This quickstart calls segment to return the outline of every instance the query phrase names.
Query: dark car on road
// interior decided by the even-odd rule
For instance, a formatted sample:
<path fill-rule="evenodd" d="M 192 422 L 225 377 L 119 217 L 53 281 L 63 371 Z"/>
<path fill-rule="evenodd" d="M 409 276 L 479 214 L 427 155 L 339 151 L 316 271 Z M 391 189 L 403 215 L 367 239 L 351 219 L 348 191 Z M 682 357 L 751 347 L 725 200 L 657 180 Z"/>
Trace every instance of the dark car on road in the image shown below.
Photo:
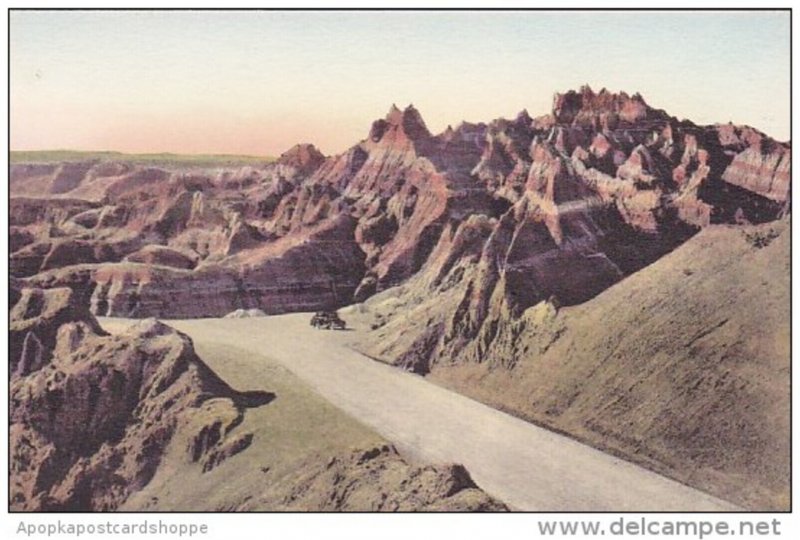
<path fill-rule="evenodd" d="M 310 324 L 314 327 L 320 329 L 325 329 L 344 330 L 346 326 L 345 322 L 340 318 L 336 312 L 330 311 L 321 311 L 315 313 L 311 319 Z"/>

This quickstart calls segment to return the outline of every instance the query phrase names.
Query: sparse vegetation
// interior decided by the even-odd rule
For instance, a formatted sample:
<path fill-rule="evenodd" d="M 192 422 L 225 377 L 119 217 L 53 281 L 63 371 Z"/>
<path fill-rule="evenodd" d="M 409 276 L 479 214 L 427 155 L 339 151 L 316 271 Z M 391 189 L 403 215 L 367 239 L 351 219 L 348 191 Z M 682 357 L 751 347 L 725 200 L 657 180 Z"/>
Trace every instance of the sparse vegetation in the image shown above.
<path fill-rule="evenodd" d="M 780 231 L 773 228 L 766 229 L 761 229 L 747 230 L 743 231 L 746 241 L 753 246 L 758 249 L 768 246 L 772 241 L 780 235 Z"/>

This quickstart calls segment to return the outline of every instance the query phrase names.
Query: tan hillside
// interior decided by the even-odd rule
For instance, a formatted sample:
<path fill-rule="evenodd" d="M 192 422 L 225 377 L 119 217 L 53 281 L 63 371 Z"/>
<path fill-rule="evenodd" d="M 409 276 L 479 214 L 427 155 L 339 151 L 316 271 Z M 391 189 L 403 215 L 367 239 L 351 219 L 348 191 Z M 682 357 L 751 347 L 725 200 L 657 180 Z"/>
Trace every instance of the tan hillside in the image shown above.
<path fill-rule="evenodd" d="M 392 362 L 428 358 L 431 379 L 499 408 L 570 435 L 723 498 L 756 509 L 786 510 L 789 506 L 789 223 L 785 220 L 756 227 L 713 226 L 705 229 L 673 252 L 581 305 L 559 308 L 546 301 L 527 309 L 518 320 L 504 322 L 479 363 L 468 356 L 445 356 L 442 332 L 455 304 L 446 294 L 431 299 L 421 279 L 377 296 L 365 304 L 345 311 L 351 320 L 378 327 L 359 345 L 373 356 Z"/>

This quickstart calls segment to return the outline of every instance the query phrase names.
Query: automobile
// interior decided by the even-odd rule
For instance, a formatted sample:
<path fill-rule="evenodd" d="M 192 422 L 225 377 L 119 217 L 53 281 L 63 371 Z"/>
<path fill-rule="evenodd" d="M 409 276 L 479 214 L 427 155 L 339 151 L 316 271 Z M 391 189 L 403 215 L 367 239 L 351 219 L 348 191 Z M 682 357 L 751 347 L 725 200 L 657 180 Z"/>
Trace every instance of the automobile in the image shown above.
<path fill-rule="evenodd" d="M 346 323 L 338 315 L 335 311 L 318 311 L 312 317 L 310 323 L 312 327 L 319 329 L 327 329 L 342 330 L 346 329 Z"/>

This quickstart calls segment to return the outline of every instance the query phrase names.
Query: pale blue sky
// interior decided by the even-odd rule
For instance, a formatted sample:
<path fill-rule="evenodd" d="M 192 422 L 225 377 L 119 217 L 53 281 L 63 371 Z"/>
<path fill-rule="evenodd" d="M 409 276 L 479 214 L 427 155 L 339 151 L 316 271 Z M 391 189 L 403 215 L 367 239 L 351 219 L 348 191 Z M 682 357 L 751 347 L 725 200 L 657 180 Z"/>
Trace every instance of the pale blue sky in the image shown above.
<path fill-rule="evenodd" d="M 277 154 L 299 141 L 313 142 L 329 153 L 341 151 L 366 135 L 371 121 L 384 115 L 392 103 L 416 105 L 434 132 L 463 120 L 479 121 L 512 116 L 525 107 L 533 116 L 549 112 L 553 93 L 589 83 L 595 88 L 640 92 L 650 104 L 699 123 L 727 122 L 748 123 L 782 140 L 789 139 L 789 12 L 55 12 L 15 12 L 11 14 L 11 144 L 13 149 L 61 148 L 135 151 L 216 152 Z"/>

